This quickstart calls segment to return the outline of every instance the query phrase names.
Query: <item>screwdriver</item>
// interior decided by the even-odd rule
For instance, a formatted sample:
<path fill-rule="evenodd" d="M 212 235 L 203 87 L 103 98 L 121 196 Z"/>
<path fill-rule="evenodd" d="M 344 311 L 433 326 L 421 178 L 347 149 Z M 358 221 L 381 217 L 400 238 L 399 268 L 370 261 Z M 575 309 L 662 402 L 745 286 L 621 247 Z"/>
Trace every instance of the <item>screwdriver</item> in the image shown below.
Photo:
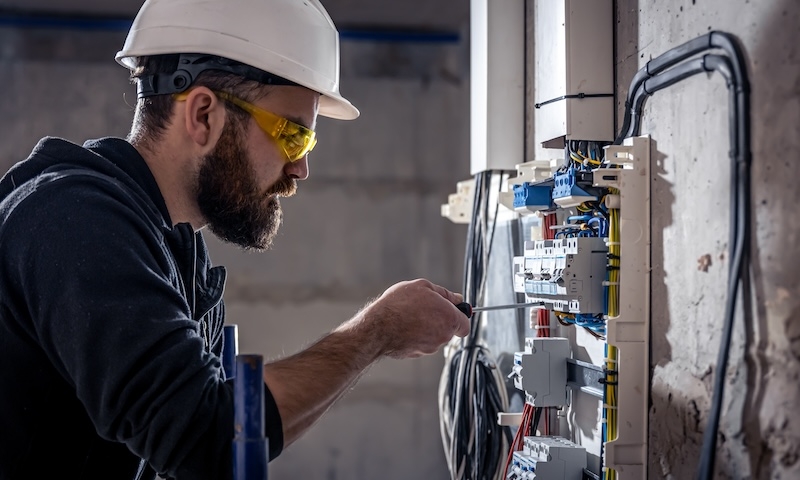
<path fill-rule="evenodd" d="M 470 319 L 475 312 L 508 309 L 518 309 L 541 306 L 537 303 L 519 303 L 504 305 L 474 307 L 466 302 L 461 302 L 455 306 Z"/>

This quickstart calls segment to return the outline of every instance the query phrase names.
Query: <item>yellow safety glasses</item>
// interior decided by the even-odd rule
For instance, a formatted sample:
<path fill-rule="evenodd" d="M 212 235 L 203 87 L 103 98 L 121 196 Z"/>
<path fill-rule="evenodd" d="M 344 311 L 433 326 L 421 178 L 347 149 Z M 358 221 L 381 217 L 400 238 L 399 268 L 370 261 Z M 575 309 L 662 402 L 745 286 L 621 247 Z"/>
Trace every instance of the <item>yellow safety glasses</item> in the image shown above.
<path fill-rule="evenodd" d="M 235 105 L 250 114 L 264 133 L 276 141 L 285 154 L 289 162 L 295 162 L 305 157 L 315 146 L 317 142 L 316 135 L 314 131 L 247 102 L 226 92 L 213 91 L 218 97 Z M 181 101 L 186 100 L 189 91 L 173 95 L 176 100 Z"/>

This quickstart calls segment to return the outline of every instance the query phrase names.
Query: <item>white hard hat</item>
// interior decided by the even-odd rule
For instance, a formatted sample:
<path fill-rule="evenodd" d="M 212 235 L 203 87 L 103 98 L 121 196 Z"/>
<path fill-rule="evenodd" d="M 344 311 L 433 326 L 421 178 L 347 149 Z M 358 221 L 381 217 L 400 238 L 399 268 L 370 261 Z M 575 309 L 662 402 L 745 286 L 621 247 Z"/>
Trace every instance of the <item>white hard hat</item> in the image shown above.
<path fill-rule="evenodd" d="M 359 110 L 339 94 L 339 35 L 331 19 L 318 0 L 146 0 L 133 23 L 122 50 L 117 53 L 116 60 L 121 64 L 132 69 L 136 67 L 136 57 L 169 54 L 203 54 L 220 57 L 215 61 L 230 59 L 288 81 L 321 93 L 319 115 L 348 120 L 358 118 Z M 187 77 L 190 84 L 194 79 L 194 74 L 209 69 L 235 70 L 213 66 L 199 67 Z M 185 89 L 190 85 L 175 81 L 175 86 Z"/>

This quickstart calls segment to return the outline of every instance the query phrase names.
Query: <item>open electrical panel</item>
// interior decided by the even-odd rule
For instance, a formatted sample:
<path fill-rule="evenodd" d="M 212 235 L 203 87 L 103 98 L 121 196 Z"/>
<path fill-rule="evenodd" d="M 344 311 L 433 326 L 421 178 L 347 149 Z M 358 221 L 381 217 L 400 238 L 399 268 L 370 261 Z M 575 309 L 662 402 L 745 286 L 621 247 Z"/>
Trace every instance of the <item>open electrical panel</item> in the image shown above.
<path fill-rule="evenodd" d="M 700 73 L 718 73 L 725 81 L 729 94 L 731 180 L 729 278 L 720 352 L 698 478 L 713 479 L 716 443 L 728 354 L 738 292 L 748 283 L 750 135 L 749 88 L 743 53 L 736 38 L 724 32 L 709 32 L 649 60 L 630 81 L 622 125 L 616 129 L 614 108 L 613 7 L 611 0 L 472 0 L 472 127 L 471 172 L 475 178 L 459 183 L 457 191 L 442 208 L 442 215 L 458 223 L 469 223 L 465 264 L 464 298 L 473 305 L 488 306 L 517 301 L 520 315 L 502 317 L 485 313 L 473 319 L 473 328 L 466 341 L 454 340 L 447 350 L 440 395 L 443 441 L 452 479 L 641 480 L 647 479 L 650 309 L 650 223 L 651 139 L 639 135 L 644 104 L 650 95 Z M 499 224 L 509 225 L 518 241 L 499 241 Z M 498 416 L 501 428 L 491 425 Z"/>

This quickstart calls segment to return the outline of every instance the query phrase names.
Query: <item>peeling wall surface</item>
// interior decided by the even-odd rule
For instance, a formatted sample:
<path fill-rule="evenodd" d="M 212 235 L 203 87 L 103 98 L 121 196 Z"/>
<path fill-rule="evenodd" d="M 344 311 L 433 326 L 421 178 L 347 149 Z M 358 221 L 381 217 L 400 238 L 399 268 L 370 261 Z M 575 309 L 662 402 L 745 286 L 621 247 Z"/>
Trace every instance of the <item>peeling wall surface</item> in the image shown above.
<path fill-rule="evenodd" d="M 800 146 L 800 3 L 795 0 L 724 0 L 650 1 L 618 0 L 617 68 L 618 92 L 623 100 L 633 74 L 650 60 L 671 48 L 714 29 L 737 35 L 745 49 L 752 90 L 753 215 L 752 244 L 753 316 L 746 324 L 739 308 L 728 371 L 717 459 L 717 478 L 800 479 L 800 417 L 795 413 L 800 405 L 800 300 L 797 215 L 793 211 L 800 198 L 796 183 L 800 170 L 794 154 Z M 650 416 L 649 478 L 694 478 L 710 403 L 726 295 L 729 199 L 728 118 L 727 90 L 721 77 L 700 75 L 654 95 L 648 102 L 641 131 L 656 140 L 652 184 L 652 384 Z"/>

